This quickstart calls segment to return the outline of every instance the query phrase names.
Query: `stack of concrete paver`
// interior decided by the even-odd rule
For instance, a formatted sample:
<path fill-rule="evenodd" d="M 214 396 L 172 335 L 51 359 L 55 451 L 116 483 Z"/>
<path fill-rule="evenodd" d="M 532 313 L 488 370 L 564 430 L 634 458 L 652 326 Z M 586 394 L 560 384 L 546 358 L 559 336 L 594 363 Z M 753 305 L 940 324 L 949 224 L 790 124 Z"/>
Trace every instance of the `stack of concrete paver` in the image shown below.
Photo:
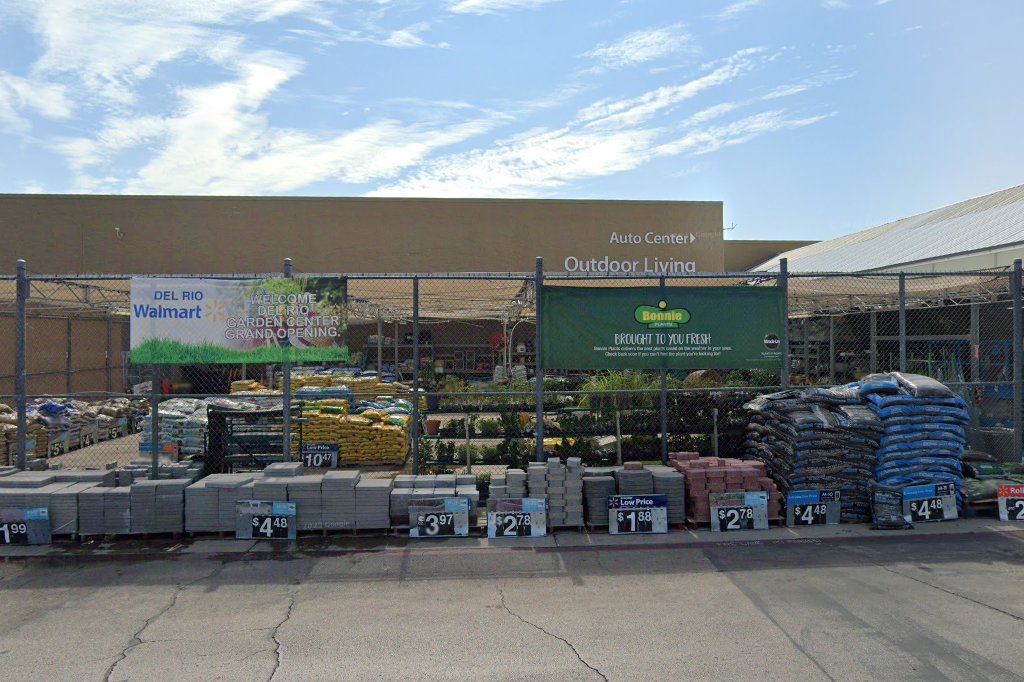
<path fill-rule="evenodd" d="M 545 463 L 529 463 L 527 470 L 527 495 L 531 498 L 545 498 L 547 494 L 548 476 L 548 465 Z"/>
<path fill-rule="evenodd" d="M 185 529 L 189 532 L 231 532 L 235 531 L 237 513 L 235 504 L 238 500 L 253 499 L 254 480 L 261 478 L 258 474 L 213 474 L 190 485 L 185 490 Z"/>
<path fill-rule="evenodd" d="M 52 535 L 74 535 L 78 533 L 79 498 L 81 493 L 87 489 L 97 487 L 97 483 L 87 482 L 71 482 L 62 488 L 51 493 L 49 505 L 50 509 L 51 531 Z M 0 507 L 5 506 L 0 502 Z"/>
<path fill-rule="evenodd" d="M 410 520 L 409 508 L 424 500 L 456 497 L 465 498 L 470 504 L 469 522 L 472 527 L 477 524 L 477 507 L 479 503 L 479 493 L 477 489 L 475 475 L 400 475 L 395 477 L 389 505 L 392 524 L 396 526 L 409 524 Z"/>
<path fill-rule="evenodd" d="M 583 487 L 587 522 L 594 526 L 607 526 L 609 521 L 608 498 L 616 494 L 616 484 L 615 479 L 612 475 L 598 476 L 592 476 L 588 474 L 583 479 Z"/>
<path fill-rule="evenodd" d="M 643 468 L 635 468 L 631 462 L 629 468 L 625 468 L 617 470 L 614 475 L 618 495 L 651 495 L 654 491 L 654 487 L 653 476 L 650 470 Z"/>
<path fill-rule="evenodd" d="M 265 467 L 263 474 L 268 477 L 292 477 L 302 475 L 303 469 L 303 464 L 299 462 L 281 462 L 277 463 L 273 463 Z"/>
<path fill-rule="evenodd" d="M 659 465 L 649 467 L 653 477 L 653 493 L 657 495 L 664 495 L 667 499 L 667 523 L 682 523 L 686 521 L 685 508 L 685 476 L 670 467 Z"/>
<path fill-rule="evenodd" d="M 321 490 L 323 475 L 299 475 L 288 478 L 287 487 L 288 500 L 296 503 L 296 518 L 297 530 L 323 530 L 322 501 L 322 494 Z"/>
<path fill-rule="evenodd" d="M 759 461 L 714 457 L 700 457 L 693 453 L 672 453 L 671 458 L 673 468 L 684 475 L 687 494 L 687 507 L 691 519 L 701 523 L 710 521 L 710 494 L 729 492 L 768 492 L 767 514 L 769 519 L 777 519 L 781 513 L 781 502 L 778 488 L 772 478 L 766 475 L 764 463 Z"/>
<path fill-rule="evenodd" d="M 152 533 L 179 532 L 183 531 L 184 505 L 184 491 L 188 484 L 188 480 L 178 479 L 166 479 L 150 480 L 135 481 L 130 488 L 130 524 L 132 533 Z"/>
<path fill-rule="evenodd" d="M 583 511 L 583 475 L 584 469 L 581 458 L 571 457 L 566 460 L 565 469 L 566 473 L 565 486 L 565 514 L 564 525 L 579 527 L 584 524 Z"/>
<path fill-rule="evenodd" d="M 351 470 L 328 471 L 324 476 L 321 488 L 323 528 L 330 530 L 337 529 L 350 530 L 355 528 L 356 510 L 356 487 L 360 480 L 360 472 Z"/>
<path fill-rule="evenodd" d="M 389 502 L 389 512 L 392 525 L 401 525 L 408 522 L 409 512 L 409 507 L 414 498 L 415 484 L 418 476 L 403 474 L 395 476 Z"/>
<path fill-rule="evenodd" d="M 295 476 L 289 475 L 270 475 L 265 472 L 263 477 L 254 480 L 253 485 L 253 499 L 264 501 L 277 502 L 284 502 L 288 501 L 288 484 L 295 479 Z"/>
<path fill-rule="evenodd" d="M 47 472 L 53 474 L 57 483 L 67 482 L 72 483 L 91 483 L 105 487 L 111 487 L 115 485 L 116 478 L 116 474 L 115 470 L 62 469 L 55 469 Z"/>
<path fill-rule="evenodd" d="M 386 529 L 390 528 L 389 512 L 390 508 L 390 498 L 393 482 L 389 479 L 363 479 L 358 482 L 355 489 L 356 495 L 356 530 L 371 529 Z"/>
<path fill-rule="evenodd" d="M 103 522 L 105 535 L 123 535 L 131 533 L 130 487 L 114 487 L 112 488 L 103 488 Z"/>
<path fill-rule="evenodd" d="M 78 534 L 83 535 L 105 535 L 104 512 L 104 498 L 105 492 L 114 488 L 94 487 L 83 490 L 78 496 Z"/>

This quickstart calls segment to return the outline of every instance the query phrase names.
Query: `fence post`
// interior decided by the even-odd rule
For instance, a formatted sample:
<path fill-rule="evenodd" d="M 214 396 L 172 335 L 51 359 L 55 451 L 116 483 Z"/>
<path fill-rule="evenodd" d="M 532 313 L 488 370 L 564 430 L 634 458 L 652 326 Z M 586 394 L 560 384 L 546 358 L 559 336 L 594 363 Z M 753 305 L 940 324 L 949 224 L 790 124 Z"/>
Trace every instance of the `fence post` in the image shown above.
<path fill-rule="evenodd" d="M 1024 362 L 1022 344 L 1024 340 L 1024 319 L 1022 319 L 1022 259 L 1016 259 L 1013 264 L 1011 287 L 1013 302 L 1013 401 L 1014 451 L 1020 460 L 1024 429 L 1024 423 L 1022 423 L 1022 390 L 1024 390 Z"/>
<path fill-rule="evenodd" d="M 290 462 L 292 458 L 291 435 L 291 378 L 292 362 L 286 362 L 282 364 L 283 382 L 282 388 L 283 396 L 283 462 Z M 292 262 L 291 258 L 284 258 L 283 273 L 285 278 L 292 278 Z"/>
<path fill-rule="evenodd" d="M 156 480 L 159 476 L 159 456 L 161 448 L 159 409 L 161 390 L 161 373 L 159 365 L 155 364 L 151 366 L 150 418 L 151 431 L 150 436 L 151 458 L 151 478 Z"/>
<path fill-rule="evenodd" d="M 906 274 L 903 272 L 899 272 L 899 339 L 899 372 L 907 372 L 907 331 L 906 308 Z"/>
<path fill-rule="evenodd" d="M 544 278 L 543 257 L 537 257 L 535 263 L 535 290 L 536 324 L 535 347 L 536 357 L 535 374 L 536 426 L 535 430 L 536 444 L 535 457 L 537 462 L 545 461 L 544 446 L 544 378 L 543 347 L 543 325 L 542 318 L 543 310 L 542 295 Z"/>
<path fill-rule="evenodd" d="M 15 384 L 17 419 L 17 444 L 18 452 L 17 465 L 20 470 L 24 470 L 27 465 L 27 375 L 26 351 L 27 345 L 27 328 L 26 311 L 29 292 L 26 261 L 20 258 L 17 262 L 16 313 L 16 334 Z"/>
<path fill-rule="evenodd" d="M 73 337 L 73 324 L 70 312 L 66 320 L 66 340 L 65 375 L 65 389 L 68 394 L 72 393 L 73 387 L 72 375 L 73 373 L 73 345 L 72 341 Z"/>
<path fill-rule="evenodd" d="M 109 393 L 113 391 L 113 365 L 112 361 L 113 345 L 113 318 L 112 313 L 109 309 L 106 314 L 105 324 L 106 340 L 105 365 L 106 381 L 106 391 Z"/>
<path fill-rule="evenodd" d="M 668 465 L 668 436 L 667 387 L 667 356 L 663 354 L 660 381 L 660 402 L 661 460 L 663 465 Z M 661 295 L 660 300 L 665 300 L 665 276 L 660 276 L 660 283 Z"/>
<path fill-rule="evenodd" d="M 420 411 L 420 357 L 419 300 L 419 277 L 413 277 L 413 313 L 412 318 L 413 382 L 412 419 L 410 434 L 412 440 L 413 462 L 413 474 L 418 476 L 420 469 L 420 450 L 419 433 Z"/>
<path fill-rule="evenodd" d="M 783 291 L 783 314 L 784 318 L 783 323 L 781 344 L 782 352 L 782 367 L 780 371 L 780 386 L 785 389 L 789 387 L 790 373 L 789 342 L 789 313 L 788 290 L 788 258 L 782 258 L 779 262 L 779 278 L 777 284 Z"/>

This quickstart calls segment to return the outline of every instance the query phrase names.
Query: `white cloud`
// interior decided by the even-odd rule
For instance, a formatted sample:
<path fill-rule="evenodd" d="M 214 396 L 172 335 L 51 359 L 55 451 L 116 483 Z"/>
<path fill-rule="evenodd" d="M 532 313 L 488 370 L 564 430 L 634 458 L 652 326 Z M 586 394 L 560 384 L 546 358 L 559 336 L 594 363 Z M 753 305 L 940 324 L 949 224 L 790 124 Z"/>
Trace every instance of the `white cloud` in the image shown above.
<path fill-rule="evenodd" d="M 24 185 L 21 190 L 21 193 L 26 194 L 41 194 L 45 192 L 44 187 L 39 183 L 35 182 L 31 182 Z"/>
<path fill-rule="evenodd" d="M 761 98 L 767 100 L 778 99 L 799 94 L 812 89 L 822 87 L 840 81 L 852 78 L 854 74 L 850 73 L 839 73 L 835 71 L 826 71 L 809 77 L 798 83 L 789 84 L 778 86 L 773 89 Z"/>
<path fill-rule="evenodd" d="M 561 0 L 458 0 L 449 3 L 450 12 L 459 13 L 488 14 L 511 10 L 530 9 L 560 1 Z"/>
<path fill-rule="evenodd" d="M 742 144 L 769 133 L 808 126 L 834 116 L 835 113 L 797 119 L 787 118 L 783 110 L 763 112 L 749 116 L 729 124 L 701 129 L 691 132 L 678 139 L 658 147 L 656 153 L 660 156 L 673 156 L 685 153 L 696 155 L 703 155 L 717 151 L 725 147 Z"/>
<path fill-rule="evenodd" d="M 715 18 L 722 20 L 728 20 L 733 19 L 747 11 L 763 4 L 764 0 L 739 0 L 729 5 L 717 14 Z"/>
<path fill-rule="evenodd" d="M 49 119 L 65 119 L 72 115 L 74 108 L 67 96 L 66 88 L 60 85 L 18 76 L 4 71 L 0 71 L 0 127 L 18 130 L 27 130 L 28 121 L 23 117 L 22 112 L 30 110 Z"/>
<path fill-rule="evenodd" d="M 692 36 L 679 24 L 655 29 L 637 31 L 629 34 L 615 43 L 598 47 L 583 55 L 595 59 L 607 68 L 623 68 L 662 58 L 691 48 Z"/>
<path fill-rule="evenodd" d="M 821 0 L 821 6 L 825 8 L 832 9 L 845 9 L 850 7 L 849 3 L 845 0 Z"/>

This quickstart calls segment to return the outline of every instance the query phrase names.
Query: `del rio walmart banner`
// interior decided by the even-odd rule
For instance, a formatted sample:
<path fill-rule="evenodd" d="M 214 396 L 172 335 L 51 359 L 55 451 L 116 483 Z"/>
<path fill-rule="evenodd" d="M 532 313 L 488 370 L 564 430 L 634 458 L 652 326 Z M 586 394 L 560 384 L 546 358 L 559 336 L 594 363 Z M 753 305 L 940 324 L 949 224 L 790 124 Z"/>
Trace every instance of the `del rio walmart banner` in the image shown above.
<path fill-rule="evenodd" d="M 782 366 L 781 336 L 785 322 L 783 291 L 773 287 L 664 287 L 601 288 L 548 286 L 542 290 L 543 362 L 546 369 L 731 369 L 777 368 Z"/>
<path fill-rule="evenodd" d="M 200 364 L 310 362 L 348 362 L 348 348 L 344 345 L 347 322 L 345 311 L 345 281 L 340 278 L 285 278 L 247 279 L 132 278 L 130 314 L 131 358 L 135 364 Z"/>

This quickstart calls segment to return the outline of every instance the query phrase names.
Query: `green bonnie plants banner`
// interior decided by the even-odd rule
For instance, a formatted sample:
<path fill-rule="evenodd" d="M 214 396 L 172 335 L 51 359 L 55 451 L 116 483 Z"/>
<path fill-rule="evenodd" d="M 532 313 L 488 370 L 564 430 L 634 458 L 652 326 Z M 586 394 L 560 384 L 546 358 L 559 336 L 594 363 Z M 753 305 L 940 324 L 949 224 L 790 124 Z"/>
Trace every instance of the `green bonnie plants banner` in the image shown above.
<path fill-rule="evenodd" d="M 601 288 L 548 286 L 543 289 L 543 362 L 546 369 L 729 369 L 778 368 L 782 366 L 781 337 L 785 323 L 783 291 L 773 287 L 665 287 Z"/>
<path fill-rule="evenodd" d="M 341 278 L 282 278 L 244 280 L 183 278 L 133 278 L 131 284 L 130 332 L 132 362 L 138 364 L 209 364 L 303 362 L 348 362 L 349 352 L 344 344 L 347 321 L 345 310 L 345 281 Z"/>

